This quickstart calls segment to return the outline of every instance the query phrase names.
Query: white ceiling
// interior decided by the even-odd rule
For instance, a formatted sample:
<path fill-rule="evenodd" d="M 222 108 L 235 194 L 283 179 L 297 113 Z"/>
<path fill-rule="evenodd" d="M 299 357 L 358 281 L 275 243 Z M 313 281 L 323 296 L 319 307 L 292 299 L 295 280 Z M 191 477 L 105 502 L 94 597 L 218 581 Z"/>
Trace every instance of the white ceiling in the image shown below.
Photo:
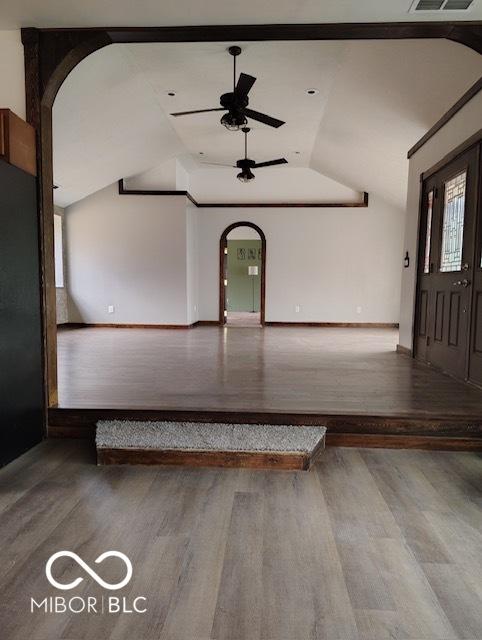
<path fill-rule="evenodd" d="M 482 74 L 482 56 L 460 45 L 440 40 L 435 41 L 360 42 L 347 44 L 343 62 L 337 75 L 314 145 L 311 166 L 324 174 L 355 188 L 377 193 L 394 205 L 405 206 L 408 166 L 406 152 L 456 101 Z"/>
<path fill-rule="evenodd" d="M 54 107 L 54 181 L 61 187 L 55 191 L 56 203 L 63 207 L 121 178 L 147 173 L 153 179 L 167 173 L 155 170 L 180 157 L 189 174 L 189 188 L 198 200 L 290 200 L 305 199 L 325 201 L 353 200 L 353 192 L 367 190 L 399 206 L 404 207 L 407 169 L 406 152 L 482 73 L 482 57 L 467 48 L 444 40 L 408 41 L 312 42 L 244 42 L 238 69 L 258 77 L 250 95 L 252 107 L 287 121 L 279 130 L 253 122 L 248 154 L 258 162 L 285 156 L 289 166 L 258 170 L 254 184 L 242 185 L 235 180 L 235 170 L 204 166 L 200 162 L 223 162 L 231 164 L 243 156 L 243 135 L 226 131 L 219 123 L 220 112 L 175 118 L 168 115 L 172 111 L 216 106 L 219 95 L 231 88 L 232 68 L 226 49 L 231 43 L 135 44 L 112 45 L 94 53 L 75 68 L 59 91 Z M 177 171 L 170 171 L 175 182 L 158 188 L 176 188 Z M 320 92 L 311 98 L 304 91 L 313 86 Z"/>
<path fill-rule="evenodd" d="M 278 130 L 252 120 L 248 123 L 251 129 L 248 140 L 250 158 L 261 161 L 287 156 L 291 165 L 308 166 L 313 145 L 344 49 L 345 43 L 319 42 L 249 42 L 240 44 L 243 50 L 237 61 L 237 72 L 243 71 L 258 78 L 249 94 L 250 107 L 286 121 Z M 165 114 L 187 110 L 219 107 L 219 95 L 232 90 L 233 80 L 233 59 L 227 52 L 228 43 L 161 44 L 122 44 L 124 54 L 139 71 L 145 81 L 153 91 Z M 196 156 L 203 151 L 202 161 L 231 163 L 245 155 L 243 134 L 229 134 L 218 124 L 223 113 L 214 112 L 170 119 L 170 123 L 187 149 Z M 304 91 L 311 86 L 310 82 L 315 84 L 320 93 L 312 97 Z M 177 94 L 173 98 L 167 94 L 171 89 Z"/>
<path fill-rule="evenodd" d="M 261 2 L 257 0 L 245 0 L 238 2 L 219 0 L 140 0 L 134 2 L 130 0 L 103 0 L 83 0 L 79 2 L 66 2 L 62 0 L 17 0 L 9 4 L 8 11 L 2 11 L 0 18 L 0 29 L 13 29 L 21 26 L 36 27 L 143 26 L 183 25 L 335 22 L 419 21 L 426 20 L 482 20 L 482 0 L 475 0 L 475 6 L 470 12 L 408 13 L 413 0 L 322 0 L 274 0 Z"/>

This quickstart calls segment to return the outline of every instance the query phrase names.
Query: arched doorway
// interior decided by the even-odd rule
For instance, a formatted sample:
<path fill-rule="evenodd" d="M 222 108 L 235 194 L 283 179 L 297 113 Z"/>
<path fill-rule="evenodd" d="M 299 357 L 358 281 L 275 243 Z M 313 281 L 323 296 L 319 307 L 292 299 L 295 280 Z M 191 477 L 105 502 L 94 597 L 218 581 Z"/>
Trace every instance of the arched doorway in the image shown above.
<path fill-rule="evenodd" d="M 240 221 L 229 225 L 223 232 L 220 239 L 220 259 L 219 282 L 219 322 L 223 325 L 227 323 L 228 305 L 228 297 L 227 292 L 229 284 L 228 281 L 228 235 L 234 230 L 241 227 L 247 227 L 255 231 L 259 236 L 261 243 L 260 251 L 261 255 L 250 260 L 248 255 L 244 255 L 246 275 L 249 278 L 259 277 L 259 316 L 261 325 L 265 325 L 265 298 L 266 284 L 265 280 L 266 268 L 266 238 L 264 232 L 256 224 L 244 221 Z M 253 311 L 256 311 L 257 307 L 253 292 Z M 255 282 L 251 281 L 254 293 Z"/>

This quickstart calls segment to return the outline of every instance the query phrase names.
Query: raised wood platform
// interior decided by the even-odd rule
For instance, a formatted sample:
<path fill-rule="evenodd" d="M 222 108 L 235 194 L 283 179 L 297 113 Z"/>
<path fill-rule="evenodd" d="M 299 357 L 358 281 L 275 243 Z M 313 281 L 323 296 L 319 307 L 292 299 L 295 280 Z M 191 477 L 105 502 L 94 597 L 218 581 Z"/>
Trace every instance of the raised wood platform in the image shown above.
<path fill-rule="evenodd" d="M 228 423 L 177 422 L 167 421 L 126 421 L 112 420 L 97 422 L 96 435 L 97 463 L 101 465 L 129 464 L 134 465 L 174 465 L 208 467 L 225 467 L 290 470 L 309 470 L 324 448 L 326 430 L 323 426 L 263 425 Z"/>
<path fill-rule="evenodd" d="M 49 411 L 49 435 L 53 437 L 94 437 L 94 424 L 101 419 L 150 420 L 325 425 L 327 429 L 327 445 L 432 449 L 482 450 L 482 391 L 451 378 L 395 351 L 399 333 L 393 329 L 289 327 L 242 328 L 216 327 L 198 327 L 190 331 L 126 329 L 82 329 L 59 332 L 59 407 Z"/>
<path fill-rule="evenodd" d="M 449 417 L 416 415 L 397 416 L 297 413 L 265 412 L 195 411 L 187 410 L 117 409 L 72 409 L 54 408 L 49 410 L 49 421 L 48 436 L 55 438 L 87 438 L 93 441 L 95 437 L 95 425 L 98 420 L 141 420 L 148 421 L 157 420 L 240 423 L 265 424 L 321 425 L 327 427 L 326 446 L 405 448 L 447 450 L 469 450 L 482 451 L 482 417 L 466 416 Z"/>

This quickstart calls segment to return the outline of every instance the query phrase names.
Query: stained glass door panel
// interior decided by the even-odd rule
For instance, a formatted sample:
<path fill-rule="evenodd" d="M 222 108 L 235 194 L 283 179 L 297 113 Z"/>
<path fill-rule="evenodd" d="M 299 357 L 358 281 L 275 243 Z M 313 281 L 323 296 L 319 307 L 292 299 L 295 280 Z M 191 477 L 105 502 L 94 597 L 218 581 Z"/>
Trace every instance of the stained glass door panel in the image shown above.
<path fill-rule="evenodd" d="M 460 271 L 462 266 L 462 256 L 464 229 L 466 184 L 467 180 L 467 173 L 464 171 L 444 183 L 444 203 L 442 233 L 442 242 L 440 266 L 440 272 L 449 272 Z"/>

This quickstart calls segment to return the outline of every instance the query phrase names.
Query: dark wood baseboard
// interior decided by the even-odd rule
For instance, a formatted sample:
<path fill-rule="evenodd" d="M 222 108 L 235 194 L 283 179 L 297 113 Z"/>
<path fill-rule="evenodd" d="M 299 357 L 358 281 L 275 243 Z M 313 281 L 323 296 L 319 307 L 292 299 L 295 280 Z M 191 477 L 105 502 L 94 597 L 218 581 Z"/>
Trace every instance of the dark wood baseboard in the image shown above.
<path fill-rule="evenodd" d="M 204 411 L 184 410 L 98 409 L 50 408 L 48 435 L 54 438 L 85 438 L 94 439 L 95 425 L 98 420 L 116 419 L 123 420 L 156 420 L 269 424 L 320 425 L 327 427 L 326 445 L 367 447 L 408 448 L 466 450 L 482 450 L 482 410 L 480 417 L 455 415 L 451 416 L 428 416 L 424 414 L 415 414 L 402 416 L 344 415 L 300 413 Z"/>
<path fill-rule="evenodd" d="M 133 449 L 97 449 L 97 464 L 102 465 L 176 465 L 196 467 L 218 467 L 264 469 L 279 470 L 309 470 L 323 449 L 319 447 L 310 454 L 302 453 L 254 452 L 204 451 L 192 451 Z"/>
<path fill-rule="evenodd" d="M 272 321 L 266 321 L 264 325 L 274 327 L 300 327 L 339 328 L 398 328 L 400 324 L 396 323 L 370 322 L 294 322 Z"/>
<path fill-rule="evenodd" d="M 192 326 L 220 326 L 220 322 L 217 320 L 200 320 L 195 322 Z"/>
<path fill-rule="evenodd" d="M 165 324 L 145 324 L 123 323 L 65 323 L 57 325 L 57 330 L 63 330 L 85 328 L 113 328 L 128 329 L 132 328 L 137 329 L 188 329 L 200 326 L 222 326 L 218 320 L 200 320 L 190 324 L 183 325 Z M 264 323 L 264 326 L 277 327 L 305 327 L 334 328 L 399 328 L 398 323 L 380 323 L 376 322 L 370 323 L 323 322 L 293 322 L 269 321 Z"/>
<path fill-rule="evenodd" d="M 396 349 L 397 353 L 409 356 L 411 357 L 412 355 L 412 351 L 411 349 L 399 344 L 397 344 Z"/>
<path fill-rule="evenodd" d="M 197 323 L 183 325 L 171 324 L 159 324 L 111 323 L 66 323 L 56 326 L 58 330 L 68 329 L 91 328 L 107 328 L 130 329 L 174 329 L 185 330 L 194 327 Z"/>

